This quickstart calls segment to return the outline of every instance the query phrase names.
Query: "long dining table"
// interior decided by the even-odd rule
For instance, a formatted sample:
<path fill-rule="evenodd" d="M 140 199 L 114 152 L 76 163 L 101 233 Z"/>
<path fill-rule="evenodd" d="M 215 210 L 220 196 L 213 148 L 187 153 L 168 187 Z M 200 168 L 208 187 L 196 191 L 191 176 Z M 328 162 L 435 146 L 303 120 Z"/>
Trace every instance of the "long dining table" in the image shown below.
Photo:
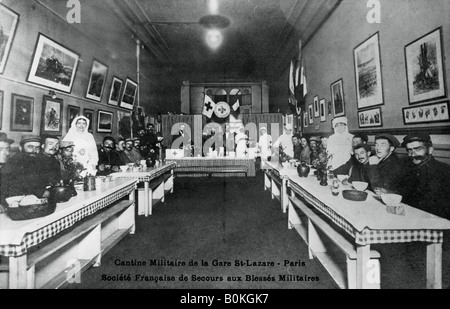
<path fill-rule="evenodd" d="M 352 189 L 351 185 L 341 185 L 339 196 L 333 196 L 331 189 L 331 180 L 327 186 L 321 186 L 316 177 L 312 173 L 307 177 L 300 177 L 294 167 L 284 167 L 277 162 L 264 162 L 266 171 L 272 169 L 276 171 L 276 175 L 287 180 L 280 191 L 284 195 L 281 200 L 301 199 L 310 209 L 322 217 L 340 233 L 351 239 L 356 251 L 356 288 L 364 288 L 368 286 L 367 279 L 369 270 L 367 266 L 370 260 L 371 245 L 414 242 L 426 242 L 426 288 L 442 288 L 442 254 L 443 232 L 450 229 L 450 221 L 402 203 L 400 205 L 404 210 L 403 215 L 388 212 L 387 207 L 374 192 L 367 190 L 368 195 L 366 201 L 353 201 L 345 199 L 342 194 L 342 190 Z M 288 222 L 288 227 L 292 228 L 295 222 Z M 288 221 L 293 217 L 288 215 Z M 289 208 L 291 212 L 295 207 Z"/>

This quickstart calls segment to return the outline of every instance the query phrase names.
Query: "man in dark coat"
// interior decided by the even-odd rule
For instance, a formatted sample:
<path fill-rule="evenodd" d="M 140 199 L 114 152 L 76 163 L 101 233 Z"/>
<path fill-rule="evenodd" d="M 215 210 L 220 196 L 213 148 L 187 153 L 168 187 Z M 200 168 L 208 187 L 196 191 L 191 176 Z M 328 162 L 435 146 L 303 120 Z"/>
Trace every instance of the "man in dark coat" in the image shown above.
<path fill-rule="evenodd" d="M 41 151 L 41 140 L 39 136 L 35 135 L 23 135 L 20 142 L 20 152 L 10 158 L 1 170 L 1 177 L 2 181 L 1 190 L 2 204 L 7 205 L 5 199 L 9 197 L 25 195 L 34 195 L 40 198 L 44 196 L 47 184 L 42 181 L 41 171 L 41 167 L 37 158 L 37 154 Z"/>
<path fill-rule="evenodd" d="M 371 179 L 370 183 L 373 188 L 379 187 L 389 192 L 397 193 L 399 189 L 399 183 L 405 173 L 405 168 L 404 163 L 397 155 L 394 151 L 400 144 L 397 138 L 390 134 L 384 133 L 375 136 L 375 150 L 376 156 L 372 156 L 369 158 Z"/>
<path fill-rule="evenodd" d="M 103 176 L 108 175 L 112 172 L 118 172 L 120 169 L 120 165 L 125 165 L 120 158 L 119 154 L 115 150 L 115 138 L 109 136 L 104 137 L 101 149 L 98 152 L 99 159 L 98 164 L 98 170 L 97 175 Z"/>
<path fill-rule="evenodd" d="M 407 168 L 407 172 L 401 184 L 401 189 L 400 193 L 404 196 L 402 202 L 409 205 L 420 209 L 444 218 L 450 219 L 450 166 L 435 159 L 432 154 L 434 150 L 430 136 L 424 133 L 417 133 L 405 136 L 403 143 L 408 153 L 409 161 Z"/>
<path fill-rule="evenodd" d="M 60 141 L 57 136 L 47 135 L 41 136 L 42 150 L 36 157 L 39 162 L 41 180 L 44 184 L 51 185 L 58 184 L 62 178 L 61 173 L 60 163 L 56 157 L 59 151 L 59 145 Z"/>

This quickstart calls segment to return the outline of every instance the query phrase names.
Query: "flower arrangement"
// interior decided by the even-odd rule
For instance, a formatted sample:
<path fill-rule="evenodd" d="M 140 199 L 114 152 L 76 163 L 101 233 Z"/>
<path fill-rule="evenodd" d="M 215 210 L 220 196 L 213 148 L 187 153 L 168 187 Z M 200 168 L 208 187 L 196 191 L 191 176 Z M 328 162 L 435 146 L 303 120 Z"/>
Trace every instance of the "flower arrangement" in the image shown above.
<path fill-rule="evenodd" d="M 317 179 L 321 181 L 320 185 L 327 185 L 328 183 L 327 184 L 328 171 L 332 169 L 332 166 L 328 164 L 331 162 L 332 155 L 327 153 L 328 152 L 319 151 L 317 155 L 312 161 L 311 163 L 313 167 L 317 169 Z"/>

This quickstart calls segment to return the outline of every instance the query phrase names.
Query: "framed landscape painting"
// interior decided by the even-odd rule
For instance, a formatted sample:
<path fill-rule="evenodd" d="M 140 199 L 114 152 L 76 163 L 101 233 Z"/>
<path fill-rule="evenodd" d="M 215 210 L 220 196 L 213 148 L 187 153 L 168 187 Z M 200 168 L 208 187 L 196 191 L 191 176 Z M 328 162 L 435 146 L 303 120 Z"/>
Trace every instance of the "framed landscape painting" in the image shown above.
<path fill-rule="evenodd" d="M 45 134 L 62 135 L 62 111 L 63 99 L 54 99 L 50 96 L 44 95 L 43 100 L 42 112 L 41 123 L 41 134 Z"/>
<path fill-rule="evenodd" d="M 308 127 L 308 122 L 309 122 L 308 118 L 308 114 L 306 111 L 303 115 L 303 124 L 305 128 Z"/>
<path fill-rule="evenodd" d="M 105 111 L 99 110 L 98 109 L 97 126 L 97 132 L 102 133 L 110 133 L 112 132 L 113 118 L 113 113 Z"/>
<path fill-rule="evenodd" d="M 135 101 L 135 97 L 137 92 L 137 83 L 132 80 L 128 78 L 127 79 L 125 85 L 125 87 L 123 92 L 121 101 L 120 106 L 130 110 L 132 110 Z"/>
<path fill-rule="evenodd" d="M 383 99 L 383 87 L 382 83 L 381 60 L 379 42 L 379 33 L 377 32 L 354 49 L 354 59 L 355 77 L 357 97 L 357 107 L 360 109 L 384 104 Z"/>
<path fill-rule="evenodd" d="M 92 66 L 91 71 L 86 98 L 96 101 L 100 102 L 106 80 L 108 69 L 108 67 L 96 60 L 94 60 Z"/>
<path fill-rule="evenodd" d="M 314 122 L 314 116 L 313 105 L 309 105 L 308 108 L 309 124 L 313 124 Z"/>
<path fill-rule="evenodd" d="M 120 94 L 122 86 L 122 80 L 115 76 L 114 76 L 112 80 L 111 88 L 110 93 L 108 100 L 108 104 L 116 106 L 118 106 L 120 98 Z"/>
<path fill-rule="evenodd" d="M 52 88 L 67 93 L 71 93 L 72 88 L 79 60 L 79 54 L 76 53 L 66 48 L 40 33 L 36 45 L 31 65 L 27 79 L 28 82 L 34 83 L 43 86 Z"/>
<path fill-rule="evenodd" d="M 345 105 L 344 98 L 343 85 L 343 81 L 344 80 L 340 79 L 339 80 L 331 84 L 330 89 L 331 87 L 331 103 L 333 107 L 334 115 L 334 117 L 338 117 L 346 115 L 345 114 Z M 329 107 L 329 113 L 331 116 L 331 110 Z"/>
<path fill-rule="evenodd" d="M 10 130 L 15 131 L 32 132 L 33 128 L 34 103 L 34 99 L 31 97 L 21 95 L 13 93 L 11 100 L 11 113 Z"/>
<path fill-rule="evenodd" d="M 19 18 L 19 15 L 2 4 L 0 4 L 0 27 L 1 31 L 0 40 L 0 74 L 3 74 L 14 37 L 18 22 Z"/>
<path fill-rule="evenodd" d="M 408 91 L 409 103 L 413 104 L 417 103 L 445 97 L 446 96 L 445 75 L 445 71 L 443 59 L 442 44 L 442 28 L 438 28 L 412 42 L 405 46 L 405 59 Z"/>

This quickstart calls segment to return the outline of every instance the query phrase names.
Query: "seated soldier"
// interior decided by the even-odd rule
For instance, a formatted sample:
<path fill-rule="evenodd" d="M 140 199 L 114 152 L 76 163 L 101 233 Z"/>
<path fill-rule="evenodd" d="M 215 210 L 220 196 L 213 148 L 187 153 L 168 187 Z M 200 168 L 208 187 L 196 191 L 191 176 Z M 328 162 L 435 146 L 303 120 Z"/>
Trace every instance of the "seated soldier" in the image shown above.
<path fill-rule="evenodd" d="M 310 154 L 310 161 L 312 165 L 315 161 L 319 160 L 319 155 L 321 152 L 320 143 L 321 141 L 319 137 L 314 136 L 312 137 L 311 137 L 309 142 Z"/>
<path fill-rule="evenodd" d="M 35 156 L 38 160 L 40 168 L 41 182 L 51 185 L 58 184 L 62 178 L 61 177 L 61 173 L 60 164 L 56 156 L 59 151 L 59 145 L 60 141 L 58 137 L 53 135 L 45 135 L 41 137 L 41 143 L 42 151 Z"/>
<path fill-rule="evenodd" d="M 125 141 L 125 153 L 128 157 L 131 162 L 132 163 L 137 164 L 139 165 L 141 160 L 145 159 L 141 156 L 141 155 L 139 151 L 134 148 L 134 142 L 132 138 L 127 138 Z"/>
<path fill-rule="evenodd" d="M 375 150 L 376 156 L 371 156 L 369 159 L 370 166 L 369 167 L 371 180 L 370 183 L 373 189 L 377 187 L 389 192 L 397 193 L 399 188 L 399 183 L 405 173 L 405 167 L 403 161 L 399 158 L 395 152 L 395 150 L 400 144 L 397 138 L 396 138 L 390 134 L 384 133 L 375 136 Z"/>
<path fill-rule="evenodd" d="M 409 161 L 406 168 L 407 172 L 401 182 L 400 188 L 400 193 L 403 197 L 402 202 L 409 205 L 450 220 L 450 177 L 450 166 L 435 159 L 432 154 L 434 150 L 430 136 L 424 133 L 416 133 L 405 136 L 403 140 L 403 145 L 408 153 Z"/>
<path fill-rule="evenodd" d="M 300 156 L 300 161 L 302 162 L 306 162 L 304 163 L 309 164 L 311 163 L 310 154 L 311 156 L 311 151 L 309 145 L 308 139 L 305 137 L 301 137 L 300 144 L 301 142 L 302 150 Z"/>
<path fill-rule="evenodd" d="M 97 175 L 103 176 L 108 175 L 113 172 L 118 172 L 120 169 L 120 165 L 124 165 L 120 158 L 118 153 L 115 150 L 115 139 L 110 136 L 106 136 L 103 140 L 101 149 L 98 152 L 99 159 L 98 164 L 98 170 Z"/>
<path fill-rule="evenodd" d="M 48 191 L 46 192 L 47 183 L 42 181 L 41 167 L 37 155 L 41 149 L 41 140 L 39 136 L 33 135 L 23 135 L 21 139 L 19 148 L 20 152 L 10 158 L 2 169 L 1 174 L 2 183 L 1 188 L 2 205 L 7 205 L 5 199 L 9 197 L 25 195 L 34 195 L 40 198 L 48 194 Z"/>
<path fill-rule="evenodd" d="M 71 141 L 61 141 L 60 143 L 58 155 L 55 157 L 59 160 L 61 169 L 61 176 L 65 183 L 71 180 L 78 181 L 82 179 L 80 172 L 85 168 L 79 163 L 74 161 L 73 159 L 74 143 Z"/>
<path fill-rule="evenodd" d="M 119 155 L 120 159 L 124 165 L 128 164 L 129 163 L 134 163 L 127 155 L 125 152 L 125 139 L 121 137 L 120 137 L 117 142 L 116 145 L 116 151 Z"/>
<path fill-rule="evenodd" d="M 295 159 L 301 161 L 301 158 L 302 146 L 300 142 L 301 138 L 300 134 L 296 133 L 292 135 L 292 140 L 294 155 L 293 159 Z"/>

